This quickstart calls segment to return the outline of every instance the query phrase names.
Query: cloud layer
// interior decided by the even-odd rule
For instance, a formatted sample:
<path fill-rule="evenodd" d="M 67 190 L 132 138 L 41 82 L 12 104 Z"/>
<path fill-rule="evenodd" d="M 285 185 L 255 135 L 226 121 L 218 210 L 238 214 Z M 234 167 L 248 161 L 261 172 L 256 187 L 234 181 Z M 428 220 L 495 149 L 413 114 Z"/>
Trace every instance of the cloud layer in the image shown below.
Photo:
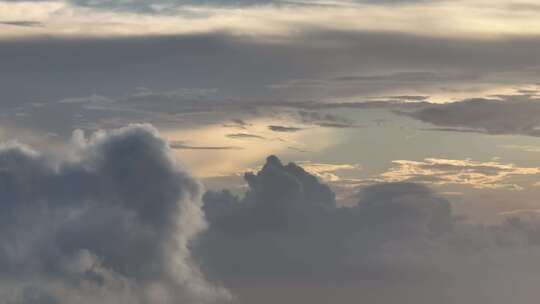
<path fill-rule="evenodd" d="M 509 134 L 535 136 L 540 136 L 540 103 L 535 91 L 528 94 L 524 94 L 509 96 L 496 96 L 496 98 L 480 98 L 445 104 L 433 105 L 405 114 L 421 121 L 431 123 L 437 126 L 445 127 L 448 129 L 434 129 L 437 130 L 460 131 L 468 132 L 473 131 L 490 134 Z"/>

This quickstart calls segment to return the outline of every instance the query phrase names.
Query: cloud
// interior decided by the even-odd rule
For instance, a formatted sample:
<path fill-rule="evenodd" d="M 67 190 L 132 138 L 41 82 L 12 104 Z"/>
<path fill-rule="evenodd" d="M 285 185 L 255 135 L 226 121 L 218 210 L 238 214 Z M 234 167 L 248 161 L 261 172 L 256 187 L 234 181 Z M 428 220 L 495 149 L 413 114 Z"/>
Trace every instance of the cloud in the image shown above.
<path fill-rule="evenodd" d="M 431 105 L 409 113 L 401 113 L 418 120 L 439 126 L 458 130 L 463 129 L 467 131 L 474 130 L 480 133 L 484 133 L 497 135 L 506 134 L 526 135 L 531 136 L 540 136 L 540 100 L 535 97 L 527 95 L 517 95 L 513 96 L 500 96 L 490 99 L 482 98 L 466 100 L 445 104 Z"/>
<path fill-rule="evenodd" d="M 247 129 L 247 128 L 252 125 L 248 123 L 241 119 L 232 119 L 230 123 L 223 124 L 224 127 L 233 128 L 243 129 Z"/>
<path fill-rule="evenodd" d="M 535 265 L 540 255 L 540 244 L 537 237 L 540 227 L 540 221 L 516 213 L 507 216 L 502 223 L 491 226 L 481 226 L 459 220 L 453 213 L 450 202 L 428 188 L 414 183 L 382 183 L 366 187 L 359 193 L 357 204 L 349 208 L 338 208 L 330 189 L 293 162 L 285 165 L 272 155 L 258 173 L 248 173 L 245 177 L 249 187 L 242 199 L 226 191 L 205 193 L 204 207 L 210 226 L 195 245 L 194 250 L 203 268 L 211 277 L 235 288 L 245 295 L 250 295 L 253 287 L 258 292 L 247 299 L 260 299 L 261 303 L 271 303 L 276 300 L 287 301 L 300 298 L 313 303 L 327 303 L 326 293 L 332 292 L 332 300 L 344 303 L 355 303 L 359 300 L 374 303 L 394 303 L 401 299 L 406 303 L 439 303 L 452 304 L 474 301 L 502 304 L 516 298 L 522 303 L 534 303 L 536 298 L 535 278 L 540 271 Z"/>
<path fill-rule="evenodd" d="M 357 262 L 340 259 L 345 255 L 369 254 L 384 240 L 389 240 L 405 234 L 419 234 L 439 233 L 449 228 L 451 221 L 448 202 L 425 187 L 413 184 L 385 184 L 371 187 L 365 190 L 357 206 L 349 209 L 336 207 L 334 195 L 329 187 L 294 163 L 284 165 L 274 156 L 270 156 L 262 169 L 257 174 L 247 173 L 244 178 L 250 187 L 242 200 L 227 192 L 206 192 L 204 208 L 211 228 L 203 234 L 195 250 L 203 268 L 210 275 L 223 280 L 245 277 L 287 276 L 300 277 L 310 274 L 319 279 L 343 278 L 350 275 L 361 276 L 364 261 Z M 370 236 L 361 237 L 363 229 L 371 230 Z M 363 238 L 358 244 L 349 243 L 356 237 Z M 378 225 L 378 221 L 383 219 L 387 225 Z M 253 257 L 254 261 L 246 260 L 245 256 Z"/>
<path fill-rule="evenodd" d="M 298 165 L 311 174 L 315 176 L 325 182 L 337 182 L 345 179 L 337 175 L 338 172 L 351 171 L 356 172 L 362 170 L 362 166 L 355 164 L 338 164 L 322 163 L 318 163 L 307 161 L 297 162 Z"/>
<path fill-rule="evenodd" d="M 540 146 L 526 145 L 501 145 L 500 147 L 507 149 L 524 151 L 527 152 L 537 153 L 540 152 Z"/>
<path fill-rule="evenodd" d="M 182 141 L 174 141 L 169 143 L 170 147 L 173 149 L 177 149 L 198 150 L 240 150 L 244 149 L 242 147 L 232 146 L 195 146 L 189 145 Z"/>
<path fill-rule="evenodd" d="M 299 110 L 297 113 L 299 117 L 298 118 L 302 123 L 318 125 L 318 126 L 332 128 L 347 128 L 360 127 L 347 119 L 337 115 L 329 113 L 324 113 L 313 111 Z M 320 105 L 323 107 L 332 105 L 325 104 L 327 105 Z M 315 108 L 318 105 L 312 104 Z M 339 106 L 336 107 L 339 108 Z"/>
<path fill-rule="evenodd" d="M 69 151 L 61 155 L 49 156 L 17 143 L 3 144 L 0 148 L 0 266 L 0 296 L 5 303 L 175 303 L 212 303 L 229 298 L 228 292 L 207 282 L 192 260 L 189 244 L 207 226 L 200 205 L 201 186 L 175 162 L 165 141 L 160 138 L 156 130 L 148 125 L 133 125 L 121 129 L 97 132 L 87 140 L 81 132 L 75 132 Z"/>
<path fill-rule="evenodd" d="M 234 139 L 265 139 L 265 137 L 253 134 L 245 133 L 235 133 L 231 134 L 227 134 L 226 137 Z"/>
<path fill-rule="evenodd" d="M 435 185 L 464 185 L 479 189 L 497 189 L 502 188 L 512 190 L 521 190 L 523 187 L 512 182 L 512 178 L 522 175 L 540 175 L 540 168 L 532 167 L 519 167 L 512 164 L 493 161 L 487 162 L 483 162 L 468 160 L 456 160 L 429 158 L 422 161 L 398 160 L 393 161 L 394 166 L 381 175 L 381 179 L 386 182 L 402 182 L 406 181 L 411 182 L 425 183 Z"/>
<path fill-rule="evenodd" d="M 0 21 L 0 25 L 9 25 L 13 26 L 30 27 L 43 27 L 44 25 L 42 22 L 25 20 L 18 20 L 14 21 Z"/>
<path fill-rule="evenodd" d="M 535 37 L 525 37 L 501 39 L 472 39 L 424 37 L 398 32 L 360 32 L 325 30 L 310 27 L 305 29 L 296 37 L 275 43 L 258 36 L 235 35 L 225 31 L 159 36 L 126 37 L 111 39 L 93 37 L 48 40 L 35 38 L 0 40 L 0 63 L 4 71 L 0 77 L 0 82 L 4 84 L 3 97 L 0 106 L 15 106 L 35 102 L 52 102 L 68 98 L 98 95 L 116 99 L 142 85 L 151 89 L 141 90 L 139 99 L 121 104 L 126 107 L 144 108 L 162 112 L 171 111 L 176 113 L 194 108 L 208 108 L 203 101 L 210 100 L 230 101 L 239 108 L 272 103 L 279 106 L 279 100 L 288 101 L 290 105 L 308 109 L 310 101 L 314 101 L 320 109 L 326 100 L 339 101 L 341 107 L 362 107 L 358 103 L 345 103 L 352 98 L 356 101 L 367 96 L 396 96 L 415 93 L 452 95 L 451 90 L 463 91 L 478 86 L 482 89 L 499 87 L 501 82 L 511 85 L 539 81 L 539 75 L 531 70 L 531 66 L 539 65 L 538 52 L 540 45 Z M 323 79 L 328 87 L 322 90 L 317 88 L 268 89 L 273 84 L 283 84 L 294 79 Z M 379 81 L 330 81 L 336 74 L 355 77 L 379 77 Z M 428 81 L 434 73 L 442 81 L 419 82 L 423 78 Z M 371 71 L 375 74 L 355 75 L 350 71 Z M 39 87 L 25 88 L 22 83 L 40 83 Z M 414 85 L 394 79 L 417 79 Z M 479 80 L 465 77 L 478 74 Z M 490 82 L 494 76 L 498 76 L 497 83 Z M 226 72 L 233 69 L 237 72 L 233 75 Z M 178 89 L 179 82 L 187 89 Z M 202 67 L 194 71 L 193 66 Z"/>
<path fill-rule="evenodd" d="M 389 96 L 390 99 L 395 99 L 409 101 L 425 101 L 429 99 L 429 96 L 413 95 L 400 95 L 398 96 Z"/>
<path fill-rule="evenodd" d="M 5 15 L 14 15 L 18 18 L 26 14 L 35 15 L 40 19 L 53 21 L 46 31 L 39 31 L 28 33 L 11 33 L 19 36 L 44 33 L 51 35 L 133 35 L 144 33 L 165 34 L 219 31 L 227 30 L 244 34 L 272 34 L 276 36 L 291 35 L 297 32 L 290 29 L 313 28 L 348 30 L 364 30 L 376 32 L 404 32 L 417 35 L 434 36 L 496 37 L 510 35 L 534 35 L 539 33 L 534 21 L 538 16 L 538 10 L 532 9 L 509 10 L 507 1 L 501 0 L 492 1 L 489 7 L 483 6 L 481 0 L 435 1 L 423 0 L 388 0 L 384 1 L 364 0 L 353 1 L 345 0 L 271 0 L 267 1 L 255 0 L 146 0 L 119 1 L 103 0 L 70 0 L 44 1 L 0 1 L 8 11 Z M 21 7 L 27 9 L 22 12 L 14 9 Z M 69 33 L 64 32 L 65 26 L 70 29 Z M 422 15 L 418 17 L 417 11 L 423 11 Z M 471 27 L 473 20 L 478 22 Z M 364 18 L 356 18 L 361 14 Z M 331 24 L 327 20 L 335 20 Z M 10 33 L 2 34 L 9 37 Z"/>
<path fill-rule="evenodd" d="M 303 130 L 303 128 L 295 127 L 281 126 L 275 125 L 272 125 L 268 126 L 268 129 L 275 132 L 297 132 Z"/>
<path fill-rule="evenodd" d="M 448 82 L 469 80 L 473 80 L 478 77 L 474 75 L 441 73 L 431 72 L 421 72 L 401 72 L 384 75 L 361 75 L 341 76 L 331 79 L 332 81 L 343 82 L 381 82 L 385 83 L 398 82 L 410 83 L 421 82 Z"/>

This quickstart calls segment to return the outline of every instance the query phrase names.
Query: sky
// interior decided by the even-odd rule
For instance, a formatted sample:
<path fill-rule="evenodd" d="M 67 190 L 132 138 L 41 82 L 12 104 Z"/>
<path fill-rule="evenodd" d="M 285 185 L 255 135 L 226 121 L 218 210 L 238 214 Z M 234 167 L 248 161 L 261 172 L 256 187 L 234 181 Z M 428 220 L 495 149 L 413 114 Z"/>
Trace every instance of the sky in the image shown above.
<path fill-rule="evenodd" d="M 529 0 L 0 0 L 0 304 L 131 303 L 135 304 L 354 303 L 525 303 L 537 303 L 540 267 L 540 99 L 540 3 Z"/>

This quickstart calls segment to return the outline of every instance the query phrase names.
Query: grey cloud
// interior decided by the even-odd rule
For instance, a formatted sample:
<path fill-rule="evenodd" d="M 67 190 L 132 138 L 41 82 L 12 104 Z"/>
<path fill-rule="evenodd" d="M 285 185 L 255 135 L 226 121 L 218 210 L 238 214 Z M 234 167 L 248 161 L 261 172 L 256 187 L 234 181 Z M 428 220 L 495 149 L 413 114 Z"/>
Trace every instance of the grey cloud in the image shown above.
<path fill-rule="evenodd" d="M 241 119 L 232 119 L 230 123 L 223 124 L 224 127 L 229 127 L 233 128 L 246 129 L 250 126 L 250 124 Z"/>
<path fill-rule="evenodd" d="M 19 144 L 4 144 L 0 149 L 0 217 L 1 221 L 0 262 L 0 297 L 7 303 L 178 303 L 209 303 L 229 298 L 227 292 L 208 283 L 192 261 L 189 243 L 206 225 L 200 206 L 201 186 L 172 160 L 167 143 L 161 139 L 155 129 L 145 124 L 94 134 L 88 141 L 80 133 L 75 133 L 71 149 L 65 156 L 51 158 Z"/>
<path fill-rule="evenodd" d="M 16 20 L 14 21 L 0 21 L 0 25 L 18 26 L 25 27 L 41 27 L 45 25 L 42 22 L 25 20 Z"/>
<path fill-rule="evenodd" d="M 318 125 L 322 127 L 333 128 L 345 128 L 358 127 L 362 127 L 360 126 L 351 124 L 341 123 L 319 123 Z"/>
<path fill-rule="evenodd" d="M 413 95 L 402 95 L 398 96 L 391 96 L 388 98 L 393 99 L 394 99 L 410 101 L 425 101 L 429 99 L 429 96 Z"/>
<path fill-rule="evenodd" d="M 285 0 L 139 0 L 127 1 L 105 0 L 65 0 L 65 2 L 82 7 L 110 11 L 117 11 L 132 12 L 144 14 L 163 14 L 167 15 L 184 14 L 193 18 L 206 16 L 189 10 L 184 10 L 185 7 L 193 6 L 230 7 L 234 8 L 266 5 L 279 6 L 308 6 L 323 7 L 334 6 L 334 4 L 323 1 L 313 1 L 309 2 L 305 1 Z M 386 0 L 382 1 L 368 0 L 357 0 L 354 2 L 389 5 L 408 3 L 435 1 L 433 0 Z M 20 2 L 29 0 L 3 0 L 9 2 Z M 46 0 L 30 0 L 28 1 L 41 2 Z"/>
<path fill-rule="evenodd" d="M 236 139 L 266 139 L 265 137 L 253 134 L 243 133 L 235 133 L 233 134 L 229 134 L 225 135 L 229 138 Z"/>
<path fill-rule="evenodd" d="M 275 125 L 271 125 L 267 127 L 269 128 L 268 129 L 275 132 L 296 132 L 301 131 L 304 129 L 302 128 L 297 127 L 281 126 Z"/>
<path fill-rule="evenodd" d="M 335 279 L 361 275 L 363 269 L 370 268 L 362 261 L 349 263 L 340 261 L 340 257 L 348 255 L 371 255 L 386 241 L 406 236 L 437 234 L 448 230 L 452 224 L 448 202 L 432 193 L 428 188 L 413 184 L 389 184 L 374 186 L 365 190 L 358 206 L 350 209 L 336 207 L 334 194 L 327 185 L 320 183 L 316 178 L 293 163 L 284 165 L 274 156 L 270 156 L 262 170 L 255 174 L 249 173 L 244 176 L 249 188 L 244 198 L 240 200 L 229 192 L 206 192 L 204 208 L 211 228 L 203 234 L 196 249 L 197 255 L 206 271 L 221 280 L 236 279 L 244 277 L 287 276 L 295 277 L 314 276 L 319 279 Z M 360 236 L 358 247 L 350 242 Z M 253 261 L 245 260 L 245 255 L 253 257 Z M 371 236 L 363 235 L 368 231 Z"/>
<path fill-rule="evenodd" d="M 170 15 L 182 13 L 182 8 L 186 6 L 211 6 L 232 7 L 253 6 L 253 5 L 286 3 L 288 2 L 277 0 L 233 0 L 174 0 L 141 0 L 127 1 L 105 0 L 65 0 L 65 2 L 82 7 L 111 11 L 119 11 L 132 12 L 144 14 L 163 14 Z M 24 2 L 21 0 L 3 0 L 9 2 Z M 46 0 L 29 0 L 36 2 L 43 2 Z M 192 13 L 192 17 L 197 17 L 200 15 Z"/>
<path fill-rule="evenodd" d="M 359 193 L 357 206 L 347 208 L 336 207 L 333 194 L 327 187 L 295 164 L 284 165 L 275 157 L 269 157 L 264 167 L 258 173 L 245 175 L 249 188 L 242 199 L 226 191 L 205 193 L 204 208 L 211 227 L 201 237 L 194 248 L 198 261 L 210 276 L 242 291 L 242 283 L 263 281 L 256 298 L 247 296 L 238 298 L 242 304 L 258 298 L 262 304 L 301 298 L 312 303 L 328 303 L 326 293 L 332 291 L 332 300 L 342 303 L 356 303 L 363 300 L 372 303 L 431 303 L 435 301 L 447 304 L 470 302 L 486 302 L 502 304 L 517 298 L 522 303 L 535 303 L 536 287 L 529 279 L 535 277 L 540 271 L 537 267 L 532 267 L 540 256 L 540 243 L 537 237 L 540 225 L 538 221 L 513 217 L 495 226 L 479 226 L 461 221 L 454 216 L 449 202 L 426 187 L 412 183 L 389 183 L 367 186 Z M 282 284 L 293 287 L 296 293 L 290 293 Z M 333 289 L 328 286 L 337 283 L 344 288 Z M 501 269 L 493 265 L 505 265 Z"/>
<path fill-rule="evenodd" d="M 540 45 L 535 37 L 526 37 L 484 40 L 419 37 L 398 33 L 360 32 L 332 32 L 303 27 L 296 38 L 268 46 L 264 37 L 248 38 L 220 33 L 176 36 L 105 39 L 90 38 L 52 39 L 23 39 L 0 42 L 0 63 L 4 72 L 0 76 L 3 92 L 2 106 L 13 106 L 35 102 L 52 102 L 66 98 L 96 94 L 107 96 L 119 96 L 140 86 L 150 87 L 157 91 L 174 91 L 180 82 L 184 88 L 217 88 L 219 100 L 250 101 L 254 104 L 278 100 L 304 100 L 363 95 L 373 96 L 389 89 L 406 88 L 392 79 L 426 80 L 429 86 L 441 86 L 441 82 L 431 80 L 471 83 L 470 75 L 481 77 L 471 82 L 483 81 L 487 76 L 497 74 L 508 83 L 524 82 L 516 73 L 540 64 L 539 53 Z M 364 81 L 361 87 L 350 81 L 329 81 L 338 87 L 325 92 L 308 90 L 297 97 L 298 90 L 269 90 L 268 85 L 284 83 L 293 79 L 330 79 L 336 75 L 377 78 L 376 84 Z M 360 71 L 376 71 L 376 75 L 361 75 Z M 538 80 L 538 75 L 526 81 L 533 82 Z M 347 89 L 342 84 L 351 84 Z M 399 70 L 400 74 L 390 73 Z"/>
<path fill-rule="evenodd" d="M 172 149 L 177 149 L 198 150 L 240 150 L 244 149 L 242 147 L 232 146 L 195 146 L 184 143 L 186 142 L 180 141 L 173 141 L 175 142 L 170 142 L 169 144 Z"/>
<path fill-rule="evenodd" d="M 433 128 L 422 128 L 419 130 L 424 131 L 444 132 L 452 132 L 471 133 L 482 133 L 482 131 L 477 129 L 463 128 L 452 128 L 437 127 Z"/>
<path fill-rule="evenodd" d="M 317 125 L 322 127 L 333 128 L 347 128 L 362 127 L 344 118 L 335 114 L 327 113 L 323 113 L 316 111 L 299 110 L 297 113 L 301 122 L 311 124 Z M 329 108 L 332 106 L 328 104 L 324 105 L 320 104 L 322 108 L 328 107 Z M 336 109 L 340 107 L 339 105 L 336 105 Z M 313 108 L 317 105 L 312 104 Z"/>
<path fill-rule="evenodd" d="M 402 72 L 384 75 L 371 75 L 349 76 L 341 76 L 331 79 L 334 81 L 359 82 L 404 82 L 408 83 L 421 82 L 444 82 L 476 80 L 479 76 L 466 74 L 458 74 L 430 72 L 424 72 Z"/>
<path fill-rule="evenodd" d="M 443 131 L 452 130 L 463 132 L 470 132 L 472 129 L 482 133 L 493 134 L 513 134 L 535 136 L 540 136 L 540 99 L 526 95 L 518 95 L 514 96 L 501 96 L 497 99 L 490 99 L 480 98 L 445 104 L 434 104 L 418 110 L 410 112 L 399 112 L 415 119 L 442 127 L 444 129 L 434 129 Z"/>

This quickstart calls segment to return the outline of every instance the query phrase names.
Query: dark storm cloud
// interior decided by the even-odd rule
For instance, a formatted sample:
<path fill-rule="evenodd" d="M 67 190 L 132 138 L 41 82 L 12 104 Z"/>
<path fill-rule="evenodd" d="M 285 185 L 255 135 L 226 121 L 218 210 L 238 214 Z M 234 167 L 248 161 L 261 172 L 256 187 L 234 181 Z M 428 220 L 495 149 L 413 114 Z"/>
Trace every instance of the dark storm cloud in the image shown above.
<path fill-rule="evenodd" d="M 448 131 L 469 132 L 473 131 L 490 134 L 512 134 L 534 136 L 540 136 L 540 99 L 526 95 L 518 95 L 514 96 L 500 96 L 496 99 L 487 99 L 483 98 L 466 100 L 447 104 L 434 104 L 421 109 L 404 114 L 418 120 L 436 125 L 442 127 L 433 129 L 439 131 Z"/>
<path fill-rule="evenodd" d="M 426 187 L 412 183 L 398 183 L 378 184 L 366 187 L 359 194 L 357 206 L 347 208 L 336 207 L 334 196 L 330 189 L 300 167 L 292 163 L 284 165 L 275 157 L 269 157 L 263 168 L 256 174 L 249 173 L 244 176 L 249 187 L 244 197 L 239 198 L 227 191 L 205 193 L 204 208 L 211 227 L 203 234 L 195 246 L 196 257 L 210 276 L 229 285 L 238 287 L 239 282 L 265 282 L 271 302 L 259 293 L 262 303 L 270 303 L 276 299 L 287 300 L 287 296 L 277 293 L 273 285 L 289 285 L 297 291 L 296 298 L 305 292 L 311 303 L 327 303 L 328 284 L 337 282 L 344 287 L 334 291 L 332 300 L 345 303 L 367 301 L 371 303 L 394 303 L 399 300 L 405 303 L 431 303 L 436 300 L 441 303 L 486 302 L 501 304 L 519 298 L 522 303 L 535 303 L 536 285 L 526 283 L 540 272 L 539 267 L 532 267 L 540 256 L 540 243 L 537 236 L 540 231 L 540 221 L 512 218 L 499 225 L 486 227 L 460 222 L 453 214 L 449 202 Z M 500 269 L 491 265 L 506 265 Z"/>
<path fill-rule="evenodd" d="M 0 271 L 0 296 L 5 303 L 176 303 L 180 301 L 188 303 L 208 303 L 227 298 L 227 293 L 208 284 L 191 260 L 188 244 L 206 225 L 200 207 L 200 185 L 177 165 L 170 155 L 169 148 L 152 127 L 140 125 L 97 134 L 87 141 L 79 132 L 74 135 L 72 150 L 63 156 L 52 159 L 18 144 L 4 144 L 0 149 Z"/>

